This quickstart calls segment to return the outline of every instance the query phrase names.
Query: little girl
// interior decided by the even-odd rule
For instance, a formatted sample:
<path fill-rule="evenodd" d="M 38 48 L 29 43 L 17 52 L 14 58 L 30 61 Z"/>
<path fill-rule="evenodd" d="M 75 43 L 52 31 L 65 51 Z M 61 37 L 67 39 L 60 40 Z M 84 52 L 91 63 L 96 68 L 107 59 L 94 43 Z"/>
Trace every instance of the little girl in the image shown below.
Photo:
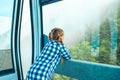
<path fill-rule="evenodd" d="M 52 74 L 53 74 L 56 67 L 60 61 L 61 57 L 67 60 L 72 58 L 70 56 L 70 55 L 67 49 L 64 44 L 64 31 L 62 29 L 58 28 L 54 28 L 54 30 L 53 28 L 49 34 L 49 41 L 44 47 L 41 53 L 36 59 L 35 61 L 31 66 L 27 74 L 26 79 L 27 80 L 50 80 L 52 76 Z"/>

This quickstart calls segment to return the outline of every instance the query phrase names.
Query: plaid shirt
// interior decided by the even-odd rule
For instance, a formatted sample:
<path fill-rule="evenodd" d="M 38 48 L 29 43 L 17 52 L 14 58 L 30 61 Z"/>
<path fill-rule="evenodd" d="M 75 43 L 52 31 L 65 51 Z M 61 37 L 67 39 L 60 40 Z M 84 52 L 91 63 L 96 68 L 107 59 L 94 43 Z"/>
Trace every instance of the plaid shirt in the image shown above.
<path fill-rule="evenodd" d="M 35 61 L 31 66 L 27 74 L 26 79 L 27 80 L 50 80 L 51 77 L 53 73 L 55 68 L 56 68 L 57 65 L 60 61 L 61 56 L 65 59 L 71 59 L 70 55 L 64 44 L 58 42 L 54 40 L 52 40 L 48 42 L 43 49 L 41 53 L 36 59 Z"/>

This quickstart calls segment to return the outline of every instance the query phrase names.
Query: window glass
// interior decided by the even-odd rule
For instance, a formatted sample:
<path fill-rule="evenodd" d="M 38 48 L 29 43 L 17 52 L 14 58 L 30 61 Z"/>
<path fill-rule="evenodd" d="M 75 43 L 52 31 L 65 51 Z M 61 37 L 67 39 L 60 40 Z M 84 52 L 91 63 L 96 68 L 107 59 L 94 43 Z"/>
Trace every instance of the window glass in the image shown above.
<path fill-rule="evenodd" d="M 59 27 L 63 29 L 65 33 L 65 43 L 69 49 L 70 53 L 71 54 L 73 59 L 84 60 L 93 62 L 109 64 L 116 65 L 120 65 L 120 1 L 118 0 L 76 0 L 64 0 L 62 1 L 48 5 L 42 7 L 43 9 L 43 30 L 44 34 L 48 35 L 51 29 L 55 27 Z"/>
<path fill-rule="evenodd" d="M 30 20 L 30 13 L 29 4 L 29 0 L 25 0 L 23 6 L 22 20 L 21 25 L 21 30 L 20 39 L 20 43 L 21 57 L 22 65 L 23 73 L 24 79 L 25 77 L 27 72 L 31 64 L 32 54 L 32 38 L 31 27 L 30 23 L 31 25 Z"/>
<path fill-rule="evenodd" d="M 0 3 L 0 72 L 2 72 L 4 70 L 12 69 L 13 67 L 12 59 L 11 46 L 11 32 L 12 18 L 13 4 L 13 0 L 1 0 Z"/>

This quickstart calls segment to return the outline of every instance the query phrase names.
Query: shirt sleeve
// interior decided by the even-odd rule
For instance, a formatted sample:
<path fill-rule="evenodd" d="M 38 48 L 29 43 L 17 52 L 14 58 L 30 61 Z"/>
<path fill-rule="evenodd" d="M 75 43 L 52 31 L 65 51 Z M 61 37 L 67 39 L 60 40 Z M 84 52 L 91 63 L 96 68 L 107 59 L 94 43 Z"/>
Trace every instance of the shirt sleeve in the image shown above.
<path fill-rule="evenodd" d="M 61 51 L 61 55 L 63 58 L 69 60 L 67 59 L 71 59 L 71 58 L 70 54 L 68 50 L 64 44 L 61 45 L 60 53 Z"/>

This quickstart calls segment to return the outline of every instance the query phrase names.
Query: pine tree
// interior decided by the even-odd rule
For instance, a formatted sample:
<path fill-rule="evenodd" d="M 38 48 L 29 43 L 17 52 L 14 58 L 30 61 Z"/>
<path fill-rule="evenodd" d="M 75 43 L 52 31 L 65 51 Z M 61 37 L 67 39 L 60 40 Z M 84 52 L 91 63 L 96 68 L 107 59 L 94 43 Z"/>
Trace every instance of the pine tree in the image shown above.
<path fill-rule="evenodd" d="M 111 43 L 110 38 L 111 38 L 110 31 L 109 20 L 107 19 L 101 23 L 100 28 L 100 45 L 99 52 L 98 61 L 101 63 L 109 63 L 110 57 L 110 53 L 111 49 L 110 45 L 111 47 Z"/>
<path fill-rule="evenodd" d="M 117 64 L 120 65 L 120 6 L 118 7 L 117 20 L 117 25 L 118 33 L 117 46 Z"/>

